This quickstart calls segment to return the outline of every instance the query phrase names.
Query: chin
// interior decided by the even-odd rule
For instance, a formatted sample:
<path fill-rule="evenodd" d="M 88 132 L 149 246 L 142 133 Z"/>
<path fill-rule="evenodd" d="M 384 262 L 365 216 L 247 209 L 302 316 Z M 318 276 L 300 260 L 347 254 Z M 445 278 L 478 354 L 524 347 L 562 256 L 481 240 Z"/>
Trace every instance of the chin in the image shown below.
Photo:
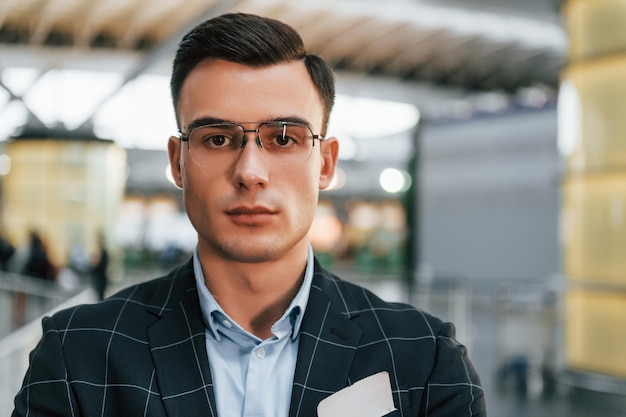
<path fill-rule="evenodd" d="M 269 236 L 247 236 L 236 239 L 225 239 L 218 243 L 218 249 L 225 258 L 234 261 L 244 263 L 259 263 L 272 262 L 300 251 L 306 235 L 298 239 L 285 239 L 284 236 L 274 234 Z"/>
<path fill-rule="evenodd" d="M 263 239 L 261 240 L 252 238 L 247 240 L 244 242 L 230 242 L 230 244 L 222 245 L 220 249 L 225 258 L 238 262 L 245 263 L 262 263 L 276 260 L 282 252 L 280 247 L 277 245 L 275 240 Z"/>

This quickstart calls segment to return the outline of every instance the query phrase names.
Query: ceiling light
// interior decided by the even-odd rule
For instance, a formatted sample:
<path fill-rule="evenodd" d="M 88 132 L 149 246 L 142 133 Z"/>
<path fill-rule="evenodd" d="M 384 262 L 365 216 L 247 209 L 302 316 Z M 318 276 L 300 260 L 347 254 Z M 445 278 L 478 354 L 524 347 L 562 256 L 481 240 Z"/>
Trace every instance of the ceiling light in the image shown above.
<path fill-rule="evenodd" d="M 393 168 L 385 168 L 381 173 L 379 177 L 379 182 L 381 186 L 385 191 L 389 193 L 394 194 L 407 191 L 410 187 L 412 183 L 411 176 L 405 171 L 400 170 Z"/>
<path fill-rule="evenodd" d="M 409 104 L 369 98 L 337 95 L 332 117 L 330 123 L 329 130 L 343 132 L 356 139 L 367 139 L 396 134 L 412 129 L 416 126 L 420 118 L 420 113 L 414 105 Z"/>

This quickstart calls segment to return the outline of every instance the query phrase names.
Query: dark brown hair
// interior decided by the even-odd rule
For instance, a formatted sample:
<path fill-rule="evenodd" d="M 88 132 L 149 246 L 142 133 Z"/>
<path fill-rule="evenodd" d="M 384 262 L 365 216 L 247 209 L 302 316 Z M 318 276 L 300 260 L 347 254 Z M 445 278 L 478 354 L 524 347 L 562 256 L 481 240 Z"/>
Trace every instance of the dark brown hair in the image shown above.
<path fill-rule="evenodd" d="M 222 15 L 204 22 L 192 29 L 181 41 L 174 60 L 170 84 L 173 102 L 178 121 L 178 105 L 181 91 L 184 81 L 197 64 L 206 59 L 211 58 L 237 63 L 251 67 L 264 67 L 280 63 L 302 60 L 321 98 L 324 109 L 322 135 L 325 135 L 335 96 L 334 77 L 331 69 L 322 59 L 315 55 L 306 52 L 302 38 L 291 26 L 273 19 L 242 13 L 231 13 Z"/>

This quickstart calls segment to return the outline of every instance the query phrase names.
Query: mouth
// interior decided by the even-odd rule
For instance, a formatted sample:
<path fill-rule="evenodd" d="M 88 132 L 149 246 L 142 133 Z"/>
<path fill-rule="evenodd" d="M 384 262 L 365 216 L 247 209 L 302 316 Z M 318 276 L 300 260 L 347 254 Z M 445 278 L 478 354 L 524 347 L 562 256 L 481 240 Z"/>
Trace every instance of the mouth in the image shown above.
<path fill-rule="evenodd" d="M 270 221 L 277 212 L 274 210 L 261 206 L 254 206 L 250 207 L 246 206 L 242 206 L 226 210 L 225 213 L 234 223 L 245 225 L 256 225 Z"/>

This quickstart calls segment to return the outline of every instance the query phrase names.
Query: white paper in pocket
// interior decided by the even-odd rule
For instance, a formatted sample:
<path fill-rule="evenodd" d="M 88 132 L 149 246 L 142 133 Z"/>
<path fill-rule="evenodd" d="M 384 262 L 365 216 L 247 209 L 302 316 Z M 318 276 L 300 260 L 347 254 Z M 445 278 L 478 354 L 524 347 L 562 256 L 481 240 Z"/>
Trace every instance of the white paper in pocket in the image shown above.
<path fill-rule="evenodd" d="M 331 395 L 320 402 L 317 409 L 318 417 L 380 417 L 390 413 L 395 410 L 388 371 L 384 371 L 363 379 Z"/>

